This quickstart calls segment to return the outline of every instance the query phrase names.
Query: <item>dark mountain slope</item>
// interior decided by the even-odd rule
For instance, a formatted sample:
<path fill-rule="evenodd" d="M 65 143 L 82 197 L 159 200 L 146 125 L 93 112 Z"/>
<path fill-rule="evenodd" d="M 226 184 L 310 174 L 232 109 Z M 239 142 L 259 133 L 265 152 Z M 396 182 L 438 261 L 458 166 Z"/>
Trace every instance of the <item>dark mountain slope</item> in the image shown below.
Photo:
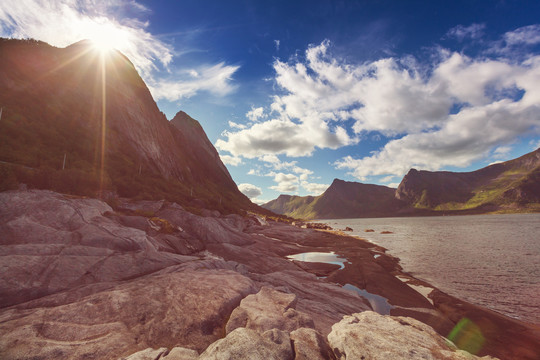
<path fill-rule="evenodd" d="M 540 149 L 536 150 L 517 159 L 496 164 L 471 172 L 458 173 L 445 171 L 433 172 L 413 169 L 404 177 L 397 190 L 382 186 L 348 182 L 336 179 L 330 187 L 319 197 L 304 197 L 283 195 L 261 206 L 279 214 L 305 219 L 355 218 L 366 217 L 411 216 L 474 214 L 496 212 L 540 212 Z"/>
<path fill-rule="evenodd" d="M 130 61 L 118 51 L 101 55 L 86 40 L 62 49 L 56 48 L 42 42 L 0 39 L 0 105 L 2 112 L 0 123 L 0 162 L 3 178 L 0 182 L 2 188 L 13 188 L 16 183 L 23 182 L 32 187 L 45 188 L 73 194 L 93 195 L 104 190 L 115 191 L 121 196 L 155 199 L 164 198 L 179 202 L 186 206 L 213 208 L 228 212 L 257 208 L 238 189 L 198 122 L 181 112 L 170 123 L 159 110 L 148 89 Z"/>
<path fill-rule="evenodd" d="M 335 179 L 332 184 L 322 195 L 315 197 L 310 196 L 304 197 L 282 195 L 276 199 L 261 206 L 265 208 L 292 217 L 306 219 L 356 218 L 363 217 L 377 217 L 392 216 L 405 207 L 405 203 L 395 198 L 395 189 L 390 188 L 383 186 L 351 182 Z"/>
<path fill-rule="evenodd" d="M 519 209 L 525 210 L 538 208 L 540 201 L 540 149 L 516 159 L 492 165 L 476 171 L 460 173 L 419 171 L 412 168 L 402 181 L 396 192 L 397 197 L 415 207 L 439 211 L 466 210 L 491 211 Z"/>

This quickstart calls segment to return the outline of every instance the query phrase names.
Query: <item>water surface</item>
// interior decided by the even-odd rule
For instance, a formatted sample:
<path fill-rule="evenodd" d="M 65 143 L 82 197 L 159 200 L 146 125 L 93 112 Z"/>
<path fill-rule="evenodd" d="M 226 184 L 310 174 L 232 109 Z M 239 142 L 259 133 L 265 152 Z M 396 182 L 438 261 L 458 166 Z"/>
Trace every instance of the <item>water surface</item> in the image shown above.
<path fill-rule="evenodd" d="M 428 282 L 445 292 L 469 302 L 487 307 L 504 314 L 525 321 L 540 324 L 540 214 L 512 214 L 508 215 L 486 215 L 396 218 L 320 220 L 337 229 L 342 229 L 348 226 L 354 229 L 352 233 L 388 249 L 390 254 L 399 257 L 404 270 L 419 278 Z M 381 234 L 382 231 L 391 231 L 393 234 Z M 375 232 L 364 232 L 371 228 Z"/>
<path fill-rule="evenodd" d="M 348 260 L 338 255 L 333 252 L 306 252 L 304 253 L 296 254 L 287 256 L 287 259 L 308 262 L 317 262 L 324 263 L 335 264 L 340 266 L 340 270 L 344 268 L 344 263 Z"/>

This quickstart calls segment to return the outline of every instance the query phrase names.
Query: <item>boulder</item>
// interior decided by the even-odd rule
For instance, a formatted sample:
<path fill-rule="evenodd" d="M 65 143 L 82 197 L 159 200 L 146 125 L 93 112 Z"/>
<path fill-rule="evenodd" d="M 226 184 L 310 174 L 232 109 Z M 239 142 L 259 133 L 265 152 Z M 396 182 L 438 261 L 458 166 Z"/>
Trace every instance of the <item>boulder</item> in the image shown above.
<path fill-rule="evenodd" d="M 167 348 L 160 348 L 156 350 L 151 348 L 144 349 L 125 358 L 122 358 L 122 360 L 197 360 L 199 356 L 197 351 L 181 347 L 176 347 L 169 351 Z"/>
<path fill-rule="evenodd" d="M 147 348 L 131 355 L 126 358 L 121 359 L 124 360 L 156 360 L 163 359 L 165 355 L 165 354 L 169 353 L 167 348 L 161 348 L 157 349 Z"/>
<path fill-rule="evenodd" d="M 197 351 L 181 347 L 176 347 L 172 349 L 171 349 L 169 353 L 165 356 L 164 355 L 163 360 L 196 360 L 200 357 Z"/>
<path fill-rule="evenodd" d="M 455 348 L 452 344 L 435 332 L 431 327 L 412 318 L 385 316 L 369 311 L 361 313 L 356 313 L 351 316 L 346 316 L 332 327 L 332 331 L 328 336 L 328 341 L 338 360 L 359 359 L 371 360 L 412 359 L 430 359 L 437 360 L 442 359 L 455 360 L 476 359 L 477 357 Z M 483 357 L 482 359 L 493 359 L 490 357 Z"/>
<path fill-rule="evenodd" d="M 234 309 L 226 326 L 226 332 L 229 333 L 238 328 L 243 327 L 254 330 L 260 333 L 273 329 L 277 329 L 289 332 L 302 327 L 314 327 L 313 320 L 306 314 L 295 310 L 297 300 L 295 294 L 287 294 L 268 287 L 262 287 L 257 294 L 248 296 L 241 301 L 240 306 Z"/>
<path fill-rule="evenodd" d="M 310 328 L 300 328 L 290 333 L 290 338 L 293 344 L 295 355 L 295 360 L 331 360 L 336 358 L 323 336 L 315 330 Z"/>
<path fill-rule="evenodd" d="M 217 341 L 212 344 L 200 355 L 199 360 L 228 360 L 232 359 L 239 360 L 292 360 L 294 357 L 288 334 L 280 330 L 275 329 L 269 330 L 261 334 L 254 330 L 243 328 L 238 328 L 231 332 L 224 338 Z"/>

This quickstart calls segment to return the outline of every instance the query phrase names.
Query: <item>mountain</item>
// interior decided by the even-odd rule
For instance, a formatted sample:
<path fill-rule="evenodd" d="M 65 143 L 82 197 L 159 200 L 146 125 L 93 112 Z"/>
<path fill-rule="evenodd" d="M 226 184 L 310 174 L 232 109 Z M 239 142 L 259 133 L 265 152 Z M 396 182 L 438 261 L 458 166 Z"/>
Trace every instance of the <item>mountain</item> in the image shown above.
<path fill-rule="evenodd" d="M 179 112 L 170 123 L 159 110 L 148 89 L 131 62 L 118 51 L 101 55 L 88 41 L 82 41 L 65 48 L 56 48 L 40 41 L 0 39 L 0 105 L 2 112 L 0 123 L 0 190 L 17 187 L 20 182 L 34 188 L 50 189 L 66 193 L 91 196 L 97 193 L 115 193 L 124 197 L 147 199 L 167 199 L 192 208 L 209 208 L 227 212 L 251 209 L 256 207 L 240 192 L 199 123 L 183 112 Z"/>
<path fill-rule="evenodd" d="M 406 202 L 417 209 L 427 209 L 437 211 L 473 211 L 482 212 L 505 211 L 540 211 L 540 149 L 516 159 L 501 163 L 491 165 L 476 171 L 459 173 L 442 171 L 437 172 L 421 171 L 411 169 L 401 182 L 396 192 L 396 197 Z"/>
<path fill-rule="evenodd" d="M 307 219 L 355 218 L 368 217 L 443 215 L 454 214 L 473 214 L 499 212 L 540 212 L 540 149 L 516 159 L 491 165 L 473 172 L 453 172 L 443 171 L 433 172 L 422 170 L 411 169 L 401 182 L 397 190 L 382 186 L 348 182 L 336 179 L 328 189 L 320 196 L 297 196 L 281 195 L 276 199 L 261 206 L 276 213 L 298 218 Z"/>
<path fill-rule="evenodd" d="M 263 208 L 292 217 L 304 219 L 358 218 L 363 217 L 378 217 L 393 216 L 401 210 L 406 207 L 406 203 L 400 200 L 395 198 L 395 189 L 384 186 L 351 182 L 335 179 L 329 188 L 322 194 L 316 197 L 310 196 L 303 197 L 297 196 L 280 195 L 277 199 L 262 205 Z"/>

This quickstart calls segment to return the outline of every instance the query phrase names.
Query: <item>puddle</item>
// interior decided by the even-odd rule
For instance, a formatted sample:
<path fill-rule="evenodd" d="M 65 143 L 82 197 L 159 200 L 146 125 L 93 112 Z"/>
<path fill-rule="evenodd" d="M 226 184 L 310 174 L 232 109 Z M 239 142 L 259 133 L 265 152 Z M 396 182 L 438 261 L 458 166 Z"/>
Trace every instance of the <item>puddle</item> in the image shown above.
<path fill-rule="evenodd" d="M 390 315 L 390 310 L 395 307 L 388 303 L 388 299 L 379 295 L 373 294 L 363 289 L 361 289 L 351 284 L 347 284 L 342 287 L 345 289 L 355 291 L 361 296 L 367 299 L 374 311 L 382 315 Z"/>
<path fill-rule="evenodd" d="M 432 287 L 428 287 L 420 285 L 415 285 L 410 283 L 408 278 L 397 276 L 397 278 L 403 282 L 404 282 L 410 287 L 422 295 L 433 305 L 434 305 L 434 303 L 432 299 L 427 296 L 434 290 Z"/>
<path fill-rule="evenodd" d="M 317 262 L 324 263 L 335 264 L 340 266 L 340 270 L 344 268 L 344 264 L 348 259 L 341 257 L 333 252 L 308 252 L 286 256 L 286 258 L 290 260 L 294 260 L 306 262 Z"/>

